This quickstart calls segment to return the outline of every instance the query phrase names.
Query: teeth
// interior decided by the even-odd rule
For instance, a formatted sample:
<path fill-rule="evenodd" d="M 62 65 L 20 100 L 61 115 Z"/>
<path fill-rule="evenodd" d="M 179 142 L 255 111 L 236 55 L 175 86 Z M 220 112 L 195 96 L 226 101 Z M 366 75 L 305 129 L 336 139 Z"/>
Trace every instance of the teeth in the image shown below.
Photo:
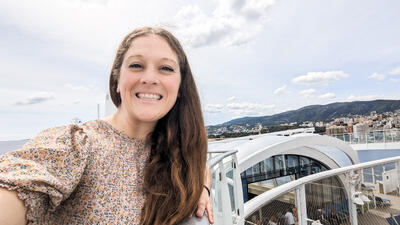
<path fill-rule="evenodd" d="M 157 100 L 161 99 L 161 96 L 156 94 L 148 94 L 140 93 L 136 95 L 138 96 L 136 97 L 143 99 Z"/>

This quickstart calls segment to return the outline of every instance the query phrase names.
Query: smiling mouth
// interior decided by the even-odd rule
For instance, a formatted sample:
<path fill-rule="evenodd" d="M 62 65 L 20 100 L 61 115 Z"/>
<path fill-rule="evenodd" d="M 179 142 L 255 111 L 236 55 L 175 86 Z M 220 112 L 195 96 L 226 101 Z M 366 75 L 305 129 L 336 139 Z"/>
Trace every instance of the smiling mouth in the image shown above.
<path fill-rule="evenodd" d="M 147 100 L 161 100 L 162 98 L 162 96 L 158 94 L 142 93 L 138 93 L 134 94 L 140 99 Z"/>

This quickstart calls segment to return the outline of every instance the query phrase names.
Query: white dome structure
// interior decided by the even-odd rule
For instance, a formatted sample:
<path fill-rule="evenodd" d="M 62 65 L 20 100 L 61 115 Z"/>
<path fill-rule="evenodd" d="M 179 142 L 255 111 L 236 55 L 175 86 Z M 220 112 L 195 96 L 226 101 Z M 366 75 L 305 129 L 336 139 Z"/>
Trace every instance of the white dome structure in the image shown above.
<path fill-rule="evenodd" d="M 215 151 L 238 150 L 237 156 L 240 170 L 242 172 L 246 170 L 250 167 L 263 160 L 276 155 L 299 155 L 308 157 L 316 160 L 327 166 L 330 169 L 338 168 L 359 163 L 357 152 L 352 149 L 349 145 L 339 139 L 328 136 L 323 136 L 315 134 L 303 133 L 290 136 L 267 134 L 259 135 L 209 142 L 209 151 Z"/>

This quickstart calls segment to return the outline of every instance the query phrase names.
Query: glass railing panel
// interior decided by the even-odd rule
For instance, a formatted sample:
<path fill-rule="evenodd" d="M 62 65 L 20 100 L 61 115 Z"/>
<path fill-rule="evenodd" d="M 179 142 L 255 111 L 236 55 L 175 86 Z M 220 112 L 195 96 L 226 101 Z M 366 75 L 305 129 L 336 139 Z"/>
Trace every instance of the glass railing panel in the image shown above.
<path fill-rule="evenodd" d="M 261 207 L 256 211 L 247 217 L 245 219 L 245 225 L 257 225 L 272 224 L 272 222 L 279 224 L 285 224 L 285 214 L 288 218 L 289 215 L 288 210 L 292 216 L 291 216 L 297 223 L 297 209 L 295 206 L 295 191 L 289 192 L 283 195 L 278 197 L 269 203 Z"/>
<path fill-rule="evenodd" d="M 400 142 L 400 130 L 399 130 L 392 132 L 393 140 L 396 142 Z"/>
<path fill-rule="evenodd" d="M 362 144 L 373 143 L 396 142 L 400 142 L 400 130 L 394 129 L 390 129 L 392 130 L 378 130 L 365 133 L 366 132 L 360 133 L 353 133 L 335 134 L 331 135 L 331 136 L 346 142 L 353 144 Z"/>
<path fill-rule="evenodd" d="M 385 142 L 394 142 L 393 136 L 392 134 L 393 132 L 389 130 L 388 131 L 384 131 L 384 134 Z"/>
<path fill-rule="evenodd" d="M 380 143 L 384 142 L 384 136 L 383 138 L 384 134 L 383 131 L 375 131 L 373 132 L 374 136 L 374 142 L 376 143 Z"/>
<path fill-rule="evenodd" d="M 343 141 L 344 141 L 344 136 L 342 135 L 335 135 L 335 137 Z"/>
<path fill-rule="evenodd" d="M 361 144 L 367 143 L 367 135 L 364 133 L 357 133 L 355 134 L 354 134 L 358 139 L 359 140 L 358 143 Z"/>
<path fill-rule="evenodd" d="M 358 137 L 357 137 L 353 134 L 351 134 L 351 143 L 354 144 L 359 144 L 360 142 Z"/>
<path fill-rule="evenodd" d="M 375 143 L 375 137 L 373 132 L 369 133 L 367 133 L 366 137 L 367 135 L 367 142 L 370 143 Z"/>
<path fill-rule="evenodd" d="M 351 138 L 350 134 L 345 134 L 343 135 L 344 137 L 344 141 L 349 142 L 350 142 Z"/>

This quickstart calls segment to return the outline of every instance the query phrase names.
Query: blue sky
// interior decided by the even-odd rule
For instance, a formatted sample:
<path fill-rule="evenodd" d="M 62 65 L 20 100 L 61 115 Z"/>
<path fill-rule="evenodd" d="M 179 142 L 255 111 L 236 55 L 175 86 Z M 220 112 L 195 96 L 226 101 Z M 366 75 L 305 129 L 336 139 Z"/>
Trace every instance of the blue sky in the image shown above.
<path fill-rule="evenodd" d="M 400 10 L 400 2 L 396 0 L 339 0 L 331 1 L 309 0 L 247 0 L 194 1 L 188 0 L 157 1 L 99 0 L 18 0 L 2 0 L 0 4 L 0 64 L 2 69 L 0 87 L 0 140 L 29 138 L 47 127 L 67 124 L 76 117 L 86 121 L 97 118 L 97 104 L 100 104 L 100 116 L 104 116 L 104 104 L 110 68 L 117 46 L 125 34 L 138 26 L 161 26 L 170 30 L 181 40 L 186 51 L 200 91 L 206 124 L 218 124 L 237 117 L 268 115 L 299 108 L 306 105 L 359 100 L 388 99 L 400 99 L 400 20 L 398 14 Z"/>

